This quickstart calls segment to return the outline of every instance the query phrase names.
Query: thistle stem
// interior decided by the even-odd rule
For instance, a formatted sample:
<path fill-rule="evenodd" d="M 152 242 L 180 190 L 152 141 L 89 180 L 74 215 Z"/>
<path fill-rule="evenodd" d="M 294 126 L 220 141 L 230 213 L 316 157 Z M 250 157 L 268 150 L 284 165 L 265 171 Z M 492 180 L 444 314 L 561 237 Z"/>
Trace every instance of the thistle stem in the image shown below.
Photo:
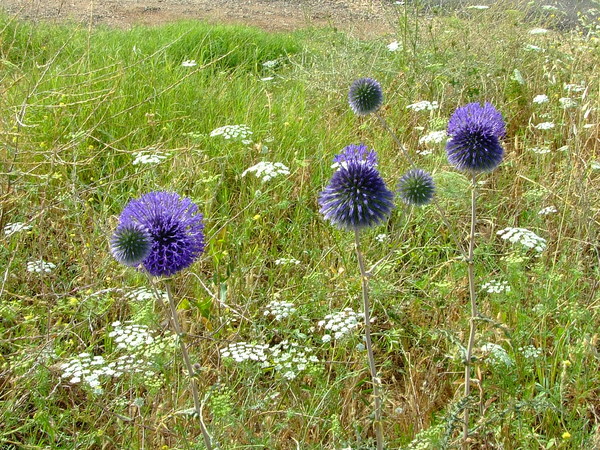
<path fill-rule="evenodd" d="M 356 250 L 361 276 L 365 326 L 365 334 L 366 346 L 371 376 L 373 385 L 374 411 L 375 418 L 374 425 L 377 443 L 377 450 L 383 450 L 384 446 L 382 418 L 381 417 L 382 402 L 381 395 L 381 381 L 378 377 L 373 351 L 370 329 L 370 310 L 368 290 L 368 275 L 365 266 L 362 253 L 360 248 L 359 235 L 359 231 L 355 228 L 355 242 Z"/>
<path fill-rule="evenodd" d="M 167 280 L 166 285 L 167 293 L 173 326 L 178 337 L 179 342 L 184 361 L 187 369 L 190 380 L 190 385 L 193 396 L 195 411 L 199 418 L 201 430 L 206 448 L 209 450 L 213 449 L 210 436 L 202 418 L 202 406 L 200 400 L 193 367 L 190 360 L 188 351 L 183 338 L 184 334 L 179 323 L 177 312 L 171 289 L 171 283 Z"/>
<path fill-rule="evenodd" d="M 474 269 L 474 249 L 476 222 L 476 204 L 477 192 L 476 177 L 473 172 L 472 179 L 471 206 L 471 220 L 470 235 L 467 261 L 468 265 L 468 272 L 469 288 L 471 312 L 469 321 L 470 327 L 465 359 L 465 376 L 464 395 L 466 402 L 464 412 L 463 437 L 463 448 L 468 448 L 467 442 L 469 430 L 469 409 L 468 398 L 470 394 L 471 370 L 471 361 L 475 335 L 476 329 L 476 319 L 479 314 L 476 301 L 475 276 Z"/>

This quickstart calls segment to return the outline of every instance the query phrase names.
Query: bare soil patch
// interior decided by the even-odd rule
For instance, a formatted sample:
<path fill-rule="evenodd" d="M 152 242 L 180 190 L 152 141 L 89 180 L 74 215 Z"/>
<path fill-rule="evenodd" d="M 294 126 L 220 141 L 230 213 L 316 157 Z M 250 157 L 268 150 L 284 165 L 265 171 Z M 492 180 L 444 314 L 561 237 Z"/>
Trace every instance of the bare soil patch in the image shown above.
<path fill-rule="evenodd" d="M 331 26 L 365 36 L 372 36 L 386 33 L 392 30 L 389 19 L 393 16 L 394 6 L 388 1 L 378 0 L 169 0 L 3 0 L 1 6 L 10 14 L 15 14 L 31 21 L 73 21 L 78 23 L 94 25 L 103 25 L 126 28 L 137 24 L 156 25 L 183 19 L 192 19 L 203 20 L 213 23 L 232 23 L 256 26 L 268 31 L 289 31 L 311 26 Z"/>

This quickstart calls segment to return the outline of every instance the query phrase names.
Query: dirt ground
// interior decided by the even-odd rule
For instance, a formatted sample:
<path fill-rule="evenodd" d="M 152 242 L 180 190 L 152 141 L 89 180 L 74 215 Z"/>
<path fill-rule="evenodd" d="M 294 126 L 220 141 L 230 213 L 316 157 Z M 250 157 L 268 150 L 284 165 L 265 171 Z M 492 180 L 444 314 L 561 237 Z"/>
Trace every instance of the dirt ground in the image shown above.
<path fill-rule="evenodd" d="M 56 21 L 72 20 L 79 23 L 123 27 L 129 27 L 136 24 L 153 25 L 181 19 L 198 19 L 216 23 L 239 23 L 257 26 L 268 31 L 287 31 L 309 26 L 319 26 L 328 25 L 363 35 L 378 35 L 391 31 L 390 20 L 397 6 L 393 2 L 382 0 L 131 0 L 0 0 L 0 7 L 13 14 L 35 21 L 41 20 Z"/>

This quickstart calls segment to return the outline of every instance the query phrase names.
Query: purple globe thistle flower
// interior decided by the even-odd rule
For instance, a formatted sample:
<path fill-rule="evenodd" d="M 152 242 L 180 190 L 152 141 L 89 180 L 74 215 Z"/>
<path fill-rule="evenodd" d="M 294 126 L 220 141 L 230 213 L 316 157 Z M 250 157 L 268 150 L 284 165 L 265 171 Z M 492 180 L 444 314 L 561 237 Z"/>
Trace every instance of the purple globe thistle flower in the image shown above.
<path fill-rule="evenodd" d="M 448 126 L 448 133 L 451 137 L 446 146 L 446 150 L 449 162 L 461 171 L 480 172 L 490 171 L 496 168 L 502 160 L 504 151 L 499 140 L 505 135 L 505 125 L 501 113 L 494 108 L 491 104 L 486 102 L 482 107 L 479 103 L 471 103 L 457 109 L 451 117 Z"/>
<path fill-rule="evenodd" d="M 383 94 L 381 86 L 377 81 L 371 78 L 362 78 L 353 82 L 349 90 L 348 98 L 351 109 L 358 115 L 367 115 L 376 111 L 377 111 L 383 102 Z"/>
<path fill-rule="evenodd" d="M 204 250 L 203 215 L 198 212 L 198 207 L 189 198 L 181 198 L 178 194 L 171 192 L 154 191 L 143 195 L 141 198 L 132 200 L 127 204 L 120 216 L 120 227 L 131 227 L 138 225 L 145 228 L 151 237 L 151 249 L 142 263 L 145 269 L 153 276 L 170 276 L 185 268 L 189 267 Z"/>
<path fill-rule="evenodd" d="M 111 251 L 115 259 L 122 264 L 134 267 L 138 266 L 150 253 L 152 246 L 152 238 L 146 227 L 138 223 L 130 223 L 126 224 L 120 224 L 117 228 L 111 239 Z"/>
<path fill-rule="evenodd" d="M 334 225 L 342 229 L 353 230 L 374 226 L 384 220 L 390 213 L 393 207 L 393 193 L 388 190 L 378 171 L 368 162 L 369 158 L 348 157 L 341 160 L 340 166 L 333 176 L 329 184 L 321 193 L 319 197 L 320 212 Z M 353 151 L 348 149 L 358 146 L 350 146 L 345 149 L 347 153 Z M 339 160 L 343 154 L 336 156 L 335 161 Z M 376 157 L 374 151 L 372 157 Z"/>
<path fill-rule="evenodd" d="M 408 205 L 423 206 L 431 202 L 433 198 L 435 190 L 435 185 L 430 174 L 420 169 L 410 169 L 405 175 L 401 177 L 398 183 L 398 192 L 401 199 Z"/>
<path fill-rule="evenodd" d="M 356 145 L 352 144 L 345 147 L 342 152 L 334 157 L 334 162 L 339 166 L 350 161 L 354 161 L 359 163 L 363 163 L 374 167 L 378 164 L 376 152 L 373 149 L 369 150 L 365 144 Z"/>

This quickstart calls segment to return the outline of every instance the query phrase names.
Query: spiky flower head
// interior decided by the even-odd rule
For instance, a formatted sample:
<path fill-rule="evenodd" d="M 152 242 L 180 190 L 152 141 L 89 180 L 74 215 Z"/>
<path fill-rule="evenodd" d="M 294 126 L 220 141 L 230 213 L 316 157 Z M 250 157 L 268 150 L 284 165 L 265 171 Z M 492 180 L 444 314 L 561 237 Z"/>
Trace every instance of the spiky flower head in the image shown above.
<path fill-rule="evenodd" d="M 152 246 L 152 239 L 147 229 L 142 225 L 138 223 L 128 223 L 119 225 L 113 235 L 111 241 L 111 251 L 115 259 L 119 262 L 126 265 L 134 267 L 139 265 L 150 253 Z"/>
<path fill-rule="evenodd" d="M 420 169 L 410 169 L 405 175 L 401 177 L 398 183 L 398 192 L 401 199 L 408 205 L 423 206 L 431 202 L 433 198 L 435 190 L 435 184 L 430 174 Z"/>
<path fill-rule="evenodd" d="M 471 103 L 457 109 L 451 117 L 448 126 L 448 134 L 451 138 L 447 141 L 446 150 L 449 162 L 458 169 L 476 173 L 480 172 L 491 171 L 497 167 L 502 160 L 504 151 L 499 140 L 505 135 L 505 124 L 501 114 L 487 101 L 482 107 L 479 103 Z"/>
<path fill-rule="evenodd" d="M 148 254 L 142 262 L 145 269 L 153 276 L 170 276 L 190 266 L 204 250 L 203 215 L 198 212 L 198 207 L 189 198 L 181 198 L 178 194 L 171 192 L 153 191 L 129 202 L 121 214 L 119 227 L 133 227 L 137 226 L 145 228 L 151 237 L 151 248 Z"/>
<path fill-rule="evenodd" d="M 356 145 L 352 144 L 344 148 L 342 152 L 334 157 L 334 163 L 336 167 L 344 164 L 351 160 L 355 162 L 369 165 L 375 168 L 378 164 L 376 152 L 363 144 Z"/>
<path fill-rule="evenodd" d="M 319 197 L 320 211 L 328 221 L 340 228 L 348 230 L 356 230 L 376 225 L 388 217 L 393 207 L 393 193 L 387 189 L 385 183 L 372 163 L 376 158 L 375 152 L 357 152 L 356 149 L 361 147 L 352 145 L 345 148 L 342 154 L 335 156 L 334 161 L 339 162 L 339 167 L 332 177 L 330 183 L 321 193 Z"/>
<path fill-rule="evenodd" d="M 383 94 L 381 86 L 377 81 L 371 78 L 362 78 L 353 82 L 353 83 L 350 87 L 348 97 L 351 109 L 358 115 L 367 115 L 376 111 L 377 111 L 383 102 Z"/>

